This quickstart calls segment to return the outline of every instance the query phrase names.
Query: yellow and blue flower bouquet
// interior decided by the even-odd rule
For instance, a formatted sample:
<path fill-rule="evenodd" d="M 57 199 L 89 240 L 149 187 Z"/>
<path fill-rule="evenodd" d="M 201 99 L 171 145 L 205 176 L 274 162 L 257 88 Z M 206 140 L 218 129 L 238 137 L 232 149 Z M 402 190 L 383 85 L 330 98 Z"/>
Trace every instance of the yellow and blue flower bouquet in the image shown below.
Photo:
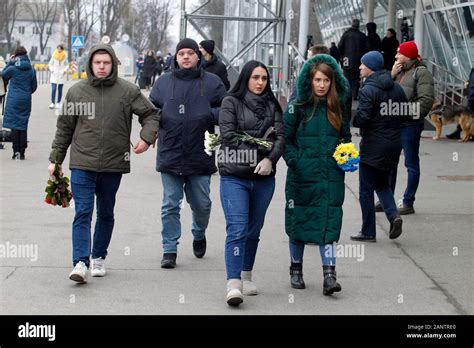
<path fill-rule="evenodd" d="M 360 161 L 359 153 L 356 149 L 353 143 L 342 143 L 338 145 L 333 155 L 333 157 L 336 161 L 338 165 L 343 171 L 348 172 L 352 172 L 358 170 L 358 164 Z"/>

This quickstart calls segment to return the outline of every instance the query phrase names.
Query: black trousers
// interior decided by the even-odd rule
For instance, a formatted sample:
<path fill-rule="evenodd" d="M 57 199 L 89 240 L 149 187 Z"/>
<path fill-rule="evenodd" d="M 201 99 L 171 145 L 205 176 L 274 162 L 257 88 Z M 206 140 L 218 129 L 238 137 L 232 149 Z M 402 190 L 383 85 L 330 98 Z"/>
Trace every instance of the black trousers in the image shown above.
<path fill-rule="evenodd" d="M 19 130 L 11 129 L 11 135 L 13 147 L 13 151 L 14 155 L 20 154 L 21 157 L 25 154 L 25 150 L 27 147 L 27 131 L 25 130 Z"/>
<path fill-rule="evenodd" d="M 344 74 L 347 79 L 348 80 L 351 92 L 352 99 L 355 100 L 358 98 L 358 94 L 360 86 L 360 70 L 358 69 L 344 69 Z"/>

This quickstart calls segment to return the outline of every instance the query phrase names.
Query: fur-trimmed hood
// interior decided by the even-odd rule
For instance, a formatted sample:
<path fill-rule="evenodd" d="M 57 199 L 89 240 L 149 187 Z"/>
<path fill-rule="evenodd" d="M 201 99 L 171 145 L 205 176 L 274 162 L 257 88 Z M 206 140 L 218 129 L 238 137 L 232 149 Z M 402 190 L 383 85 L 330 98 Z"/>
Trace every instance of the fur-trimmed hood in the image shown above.
<path fill-rule="evenodd" d="M 313 66 L 317 64 L 324 63 L 328 65 L 334 70 L 335 74 L 336 89 L 338 94 L 338 98 L 341 104 L 344 104 L 349 87 L 346 79 L 339 65 L 335 59 L 329 55 L 325 54 L 318 54 L 306 61 L 298 76 L 297 83 L 298 102 L 305 102 L 309 100 L 312 92 L 310 73 Z"/>

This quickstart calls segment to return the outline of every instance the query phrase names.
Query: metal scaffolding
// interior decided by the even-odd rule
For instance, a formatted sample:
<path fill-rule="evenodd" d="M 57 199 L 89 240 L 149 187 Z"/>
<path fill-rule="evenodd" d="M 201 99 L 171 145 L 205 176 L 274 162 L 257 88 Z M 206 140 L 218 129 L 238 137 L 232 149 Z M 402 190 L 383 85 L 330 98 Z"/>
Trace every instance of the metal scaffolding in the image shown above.
<path fill-rule="evenodd" d="M 202 14 L 202 10 L 211 3 L 211 0 L 206 1 L 196 9 L 191 12 L 187 12 L 187 0 L 181 0 L 181 24 L 180 39 L 187 36 L 188 23 L 206 40 L 213 39 L 198 25 L 197 20 L 218 21 L 224 21 L 223 47 L 216 47 L 215 51 L 228 68 L 230 82 L 234 83 L 244 63 L 252 59 L 262 61 L 269 69 L 271 75 L 272 89 L 280 96 L 288 80 L 288 50 L 289 32 L 286 28 L 288 18 L 291 14 L 291 2 L 283 0 L 225 0 L 225 15 L 216 15 Z"/>

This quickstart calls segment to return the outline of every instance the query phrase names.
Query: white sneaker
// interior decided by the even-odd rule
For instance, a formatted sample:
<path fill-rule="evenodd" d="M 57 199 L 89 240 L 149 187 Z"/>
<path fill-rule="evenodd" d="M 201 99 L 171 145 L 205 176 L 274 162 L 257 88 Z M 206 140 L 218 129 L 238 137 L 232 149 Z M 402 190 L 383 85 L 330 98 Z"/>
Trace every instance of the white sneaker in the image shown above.
<path fill-rule="evenodd" d="M 237 306 L 241 303 L 243 302 L 242 285 L 242 281 L 239 279 L 229 279 L 227 283 L 227 294 L 226 301 L 228 305 L 233 306 Z"/>
<path fill-rule="evenodd" d="M 106 271 L 104 266 L 105 260 L 101 258 L 91 259 L 92 268 L 91 273 L 92 277 L 102 277 L 106 275 Z"/>
<path fill-rule="evenodd" d="M 70 279 L 79 283 L 87 283 L 88 268 L 87 267 L 84 262 L 80 261 L 75 266 L 73 270 L 70 274 L 69 279 Z"/>
<path fill-rule="evenodd" d="M 54 109 L 55 108 L 55 104 L 53 103 L 52 102 L 49 106 L 49 109 Z"/>
<path fill-rule="evenodd" d="M 62 105 L 61 103 L 56 103 L 55 107 L 56 109 L 60 109 Z"/>
<path fill-rule="evenodd" d="M 258 294 L 258 290 L 256 286 L 252 281 L 252 272 L 250 271 L 241 271 L 241 276 L 243 284 L 243 295 L 248 296 L 253 296 Z"/>

